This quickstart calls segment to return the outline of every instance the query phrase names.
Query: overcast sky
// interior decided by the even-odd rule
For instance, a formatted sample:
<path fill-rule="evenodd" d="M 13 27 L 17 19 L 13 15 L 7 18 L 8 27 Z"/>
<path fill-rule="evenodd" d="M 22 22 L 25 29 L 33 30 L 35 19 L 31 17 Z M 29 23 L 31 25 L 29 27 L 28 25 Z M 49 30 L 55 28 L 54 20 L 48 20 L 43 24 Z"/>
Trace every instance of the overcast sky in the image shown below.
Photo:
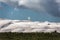
<path fill-rule="evenodd" d="M 19 6 L 23 6 L 30 9 L 40 12 L 42 12 L 50 14 L 53 16 L 60 17 L 60 0 L 0 0 L 2 2 L 7 3 L 7 4 L 12 6 L 15 7 Z"/>

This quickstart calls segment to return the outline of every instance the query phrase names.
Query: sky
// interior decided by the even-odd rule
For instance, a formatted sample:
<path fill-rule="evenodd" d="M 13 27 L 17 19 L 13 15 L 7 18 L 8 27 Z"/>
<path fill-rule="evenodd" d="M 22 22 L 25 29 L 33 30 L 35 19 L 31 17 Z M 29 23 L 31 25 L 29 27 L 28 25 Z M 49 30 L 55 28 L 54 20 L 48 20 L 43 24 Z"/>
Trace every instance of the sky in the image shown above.
<path fill-rule="evenodd" d="M 0 0 L 0 18 L 5 18 L 12 19 L 16 19 L 21 20 L 19 19 L 25 20 L 29 17 L 31 17 L 31 20 L 36 21 L 59 21 L 60 23 L 60 0 Z"/>

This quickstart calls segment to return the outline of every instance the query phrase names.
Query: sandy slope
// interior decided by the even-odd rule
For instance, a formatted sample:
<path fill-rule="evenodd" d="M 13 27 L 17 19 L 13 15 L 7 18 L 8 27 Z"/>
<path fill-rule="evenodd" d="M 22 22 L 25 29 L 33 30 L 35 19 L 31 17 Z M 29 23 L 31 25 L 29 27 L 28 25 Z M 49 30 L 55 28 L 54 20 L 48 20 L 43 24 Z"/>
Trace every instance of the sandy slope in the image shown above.
<path fill-rule="evenodd" d="M 3 19 L 1 20 L 0 18 L 0 32 L 54 32 L 55 30 L 60 33 L 60 23 L 50 22 L 45 21 L 47 22 L 38 22 L 36 21 L 34 22 L 26 20 L 9 20 Z"/>

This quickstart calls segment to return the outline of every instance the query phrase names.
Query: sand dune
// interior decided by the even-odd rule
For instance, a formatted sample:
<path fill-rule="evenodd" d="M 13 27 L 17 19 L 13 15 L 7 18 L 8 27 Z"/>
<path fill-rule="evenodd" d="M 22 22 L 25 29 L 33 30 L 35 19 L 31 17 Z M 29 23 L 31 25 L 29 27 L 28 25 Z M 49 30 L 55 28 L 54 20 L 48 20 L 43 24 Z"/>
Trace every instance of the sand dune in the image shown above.
<path fill-rule="evenodd" d="M 38 22 L 36 21 L 32 22 L 34 21 L 22 20 L 9 20 L 3 19 L 1 20 L 0 18 L 0 32 L 21 32 L 25 33 L 26 31 L 26 33 L 31 32 L 51 32 L 49 33 L 56 31 L 60 33 L 60 23 L 50 22 L 47 21 L 43 22 Z"/>

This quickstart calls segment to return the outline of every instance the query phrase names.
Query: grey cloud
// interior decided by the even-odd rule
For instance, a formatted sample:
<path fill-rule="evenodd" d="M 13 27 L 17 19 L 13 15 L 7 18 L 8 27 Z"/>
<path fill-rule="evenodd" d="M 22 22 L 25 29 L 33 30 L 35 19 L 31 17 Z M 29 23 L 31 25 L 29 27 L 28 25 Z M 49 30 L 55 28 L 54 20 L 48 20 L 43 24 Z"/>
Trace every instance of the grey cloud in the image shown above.
<path fill-rule="evenodd" d="M 58 17 L 60 17 L 60 0 L 0 0 L 2 2 L 4 2 L 10 5 L 16 7 L 14 6 L 21 8 L 26 8 L 40 12 L 42 12 L 50 14 L 53 16 Z"/>

